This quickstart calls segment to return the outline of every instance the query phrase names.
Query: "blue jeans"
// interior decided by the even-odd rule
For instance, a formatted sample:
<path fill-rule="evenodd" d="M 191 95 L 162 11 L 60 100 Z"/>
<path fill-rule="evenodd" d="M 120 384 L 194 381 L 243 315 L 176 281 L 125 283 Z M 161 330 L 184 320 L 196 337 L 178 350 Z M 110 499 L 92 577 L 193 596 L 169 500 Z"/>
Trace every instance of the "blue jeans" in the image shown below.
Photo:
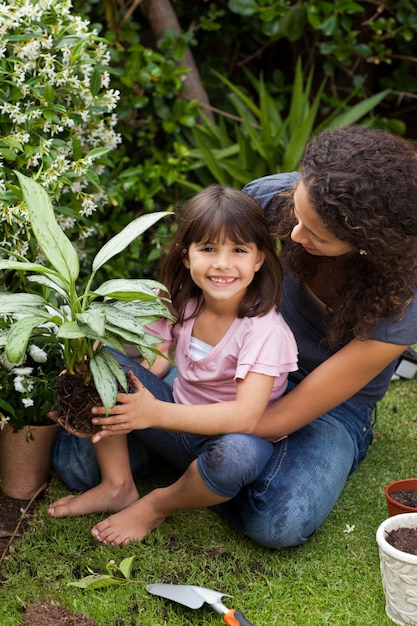
<path fill-rule="evenodd" d="M 153 450 L 155 454 L 169 460 L 175 459 L 175 465 L 184 471 L 193 460 L 197 458 L 197 468 L 202 479 L 210 491 L 224 498 L 232 498 L 238 494 L 242 487 L 252 482 L 265 466 L 274 449 L 272 442 L 251 435 L 236 433 L 232 433 L 214 437 L 198 436 L 164 431 L 156 429 L 146 429 L 135 433 L 135 440 L 145 444 L 146 450 L 137 455 L 132 447 L 132 437 L 128 438 L 130 455 L 133 464 L 132 471 L 136 477 L 143 471 L 143 467 L 151 462 L 148 450 Z M 131 369 L 139 379 L 156 397 L 167 402 L 173 402 L 172 390 L 168 383 L 156 377 L 150 372 L 119 353 L 113 352 L 127 371 Z M 65 455 L 64 449 L 70 443 L 65 435 L 58 440 L 53 450 L 53 465 L 58 475 L 67 485 L 80 490 L 84 488 L 79 479 L 72 476 L 74 464 L 69 462 L 66 468 L 61 461 Z M 88 482 L 93 475 L 95 484 L 100 475 L 98 466 L 90 457 L 89 446 L 85 443 L 77 446 L 77 462 L 81 461 L 79 449 L 83 448 L 82 456 L 87 456 L 84 467 L 88 466 Z"/>
<path fill-rule="evenodd" d="M 263 546 L 280 549 L 303 544 L 321 526 L 338 499 L 348 477 L 366 454 L 373 437 L 371 421 L 374 405 L 362 406 L 349 402 L 345 402 L 279 442 L 273 444 L 273 451 L 265 466 L 251 483 L 245 486 L 230 501 L 215 507 L 216 511 L 227 519 L 244 534 Z M 163 458 L 181 471 L 185 470 L 193 459 L 195 452 L 178 442 L 173 446 L 173 433 L 149 429 L 133 432 L 128 436 L 133 474 L 137 478 L 150 472 Z M 53 450 L 53 467 L 69 488 L 81 491 L 87 489 L 100 482 L 100 474 L 90 439 L 80 439 L 59 431 Z"/>

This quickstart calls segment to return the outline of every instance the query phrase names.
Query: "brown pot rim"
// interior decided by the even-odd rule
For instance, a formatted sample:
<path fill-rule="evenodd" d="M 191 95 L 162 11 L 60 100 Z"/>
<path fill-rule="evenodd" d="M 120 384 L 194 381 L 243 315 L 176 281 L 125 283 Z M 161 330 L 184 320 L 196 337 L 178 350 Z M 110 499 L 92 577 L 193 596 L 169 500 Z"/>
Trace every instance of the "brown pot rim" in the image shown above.
<path fill-rule="evenodd" d="M 402 489 L 413 490 L 417 491 L 417 478 L 409 478 L 403 479 L 396 480 L 387 485 L 385 489 L 385 495 L 388 502 L 394 506 L 406 512 L 417 512 L 417 507 L 410 507 L 406 505 L 400 503 L 393 499 L 390 494 L 395 491 L 401 490 Z"/>

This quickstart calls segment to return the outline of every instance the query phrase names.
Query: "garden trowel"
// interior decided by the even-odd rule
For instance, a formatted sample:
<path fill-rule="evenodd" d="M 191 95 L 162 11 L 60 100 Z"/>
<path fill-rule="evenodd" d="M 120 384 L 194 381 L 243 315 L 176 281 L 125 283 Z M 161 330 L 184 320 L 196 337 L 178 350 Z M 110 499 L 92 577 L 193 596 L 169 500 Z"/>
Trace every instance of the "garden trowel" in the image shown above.
<path fill-rule="evenodd" d="M 232 597 L 232 596 L 213 590 L 197 586 L 189 585 L 165 584 L 162 583 L 158 584 L 150 584 L 146 586 L 147 591 L 153 595 L 157 595 L 170 600 L 173 600 L 189 608 L 194 609 L 200 608 L 205 602 L 223 616 L 224 622 L 230 626 L 254 626 L 251 621 L 250 623 L 241 612 L 233 609 L 228 609 L 222 602 L 223 596 Z"/>

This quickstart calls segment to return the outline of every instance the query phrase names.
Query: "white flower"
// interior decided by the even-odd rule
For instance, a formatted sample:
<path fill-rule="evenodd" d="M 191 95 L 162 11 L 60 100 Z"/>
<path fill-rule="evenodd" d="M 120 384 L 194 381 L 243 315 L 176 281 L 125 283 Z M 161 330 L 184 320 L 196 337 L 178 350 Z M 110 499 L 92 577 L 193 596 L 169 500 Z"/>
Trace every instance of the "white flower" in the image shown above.
<path fill-rule="evenodd" d="M 33 371 L 33 368 L 29 367 L 16 367 L 13 371 L 14 374 L 23 378 L 31 375 Z"/>
<path fill-rule="evenodd" d="M 42 363 L 46 363 L 47 361 L 47 353 L 42 349 L 34 344 L 30 344 L 28 351 L 30 355 L 35 362 Z"/>
<path fill-rule="evenodd" d="M 20 364 L 22 361 L 18 364 L 12 363 L 8 360 L 5 354 L 6 353 L 3 353 L 0 358 L 0 365 L 10 371 L 11 370 L 17 366 L 15 365 L 20 365 Z"/>
<path fill-rule="evenodd" d="M 355 529 L 355 524 L 352 525 L 346 524 L 346 527 L 344 531 L 343 532 L 347 534 L 348 534 L 354 531 Z"/>
<path fill-rule="evenodd" d="M 26 408 L 30 407 L 34 405 L 34 403 L 33 399 L 29 398 L 23 398 L 22 401 L 23 404 L 25 408 Z"/>
<path fill-rule="evenodd" d="M 28 377 L 27 372 L 23 375 L 19 375 L 15 376 L 14 381 L 14 387 L 16 391 L 23 394 L 30 393 L 34 388 L 34 383 L 32 379 Z M 25 368 L 30 370 L 30 374 L 32 372 L 32 368 Z"/>
<path fill-rule="evenodd" d="M 61 214 L 66 229 L 75 231 L 80 245 L 85 237 L 80 236 L 84 226 L 83 215 L 90 216 L 95 210 L 95 200 L 85 203 L 71 189 L 76 179 L 85 195 L 92 195 L 90 174 L 93 169 L 96 174 L 97 155 L 91 159 L 84 158 L 96 147 L 115 147 L 120 141 L 115 131 L 117 120 L 115 110 L 121 94 L 110 88 L 110 74 L 106 67 L 110 64 L 110 52 L 106 43 L 99 40 L 98 33 L 88 21 L 73 14 L 71 0 L 8 0 L 4 2 L 0 0 L 0 57 L 2 65 L 0 80 L 5 92 L 10 90 L 16 96 L 0 103 L 0 111 L 5 121 L 4 133 L 16 153 L 22 169 L 31 169 L 48 191 L 60 201 L 60 207 L 74 203 L 74 212 L 69 216 Z M 10 166 L 0 157 L 0 245 L 25 257 L 29 247 L 28 215 L 20 200 L 11 194 L 10 179 L 15 186 L 15 177 Z M 91 77 L 98 67 L 101 75 L 101 86 L 98 93 L 91 91 Z M 45 113 L 50 97 L 54 104 L 55 117 L 52 121 Z M 78 145 L 76 161 L 77 167 L 72 166 L 74 142 Z M 110 202 L 106 194 L 100 205 Z"/>
<path fill-rule="evenodd" d="M 10 421 L 10 417 L 0 414 L 0 430 L 3 430 L 6 424 Z"/>

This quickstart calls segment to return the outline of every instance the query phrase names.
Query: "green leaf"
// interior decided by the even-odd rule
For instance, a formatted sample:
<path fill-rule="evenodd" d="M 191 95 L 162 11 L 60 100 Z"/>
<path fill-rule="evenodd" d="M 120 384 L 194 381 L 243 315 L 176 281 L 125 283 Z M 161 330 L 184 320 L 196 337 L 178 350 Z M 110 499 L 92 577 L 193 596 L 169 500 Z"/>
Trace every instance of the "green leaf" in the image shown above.
<path fill-rule="evenodd" d="M 50 318 L 49 313 L 45 315 L 37 315 L 26 318 L 22 318 L 12 325 L 8 334 L 7 339 L 6 350 L 5 350 L 7 359 L 12 363 L 19 363 L 27 349 L 27 345 L 32 333 L 33 329 L 39 325 L 45 323 Z"/>
<path fill-rule="evenodd" d="M 146 282 L 138 279 L 113 279 L 103 283 L 102 285 L 92 292 L 97 296 L 103 296 L 120 300 L 136 300 L 147 299 L 156 300 L 158 296 L 153 289 L 146 284 Z"/>
<path fill-rule="evenodd" d="M 56 333 L 56 337 L 60 339 L 83 339 L 86 335 L 80 328 L 76 321 L 69 320 L 65 320 Z"/>
<path fill-rule="evenodd" d="M 87 153 L 86 158 L 93 159 L 98 159 L 107 154 L 107 153 L 111 151 L 111 148 L 99 147 L 101 148 L 94 148 Z"/>
<path fill-rule="evenodd" d="M 14 293 L 9 292 L 5 293 L 0 293 L 0 305 L 2 308 L 2 313 L 7 313 L 6 308 L 9 307 L 11 313 L 15 313 L 20 310 L 20 307 L 26 306 L 41 307 L 45 305 L 45 300 L 40 296 L 35 294 L 21 293 Z"/>
<path fill-rule="evenodd" d="M 345 112 L 340 114 L 325 126 L 327 129 L 354 124 L 369 113 L 385 99 L 390 92 L 390 90 L 384 90 L 358 103 Z"/>
<path fill-rule="evenodd" d="M 5 401 L 0 398 L 0 409 L 7 412 L 11 417 L 15 418 L 16 416 L 15 410 L 14 409 L 9 403 Z"/>
<path fill-rule="evenodd" d="M 0 155 L 5 159 L 9 161 L 15 161 L 17 158 L 17 153 L 13 150 L 9 148 L 4 148 L 0 147 Z"/>
<path fill-rule="evenodd" d="M 39 276 L 35 275 L 31 275 L 26 278 L 30 282 L 42 285 L 47 287 L 60 294 L 65 301 L 67 299 L 68 293 L 63 282 L 58 279 L 58 277 L 53 279 L 53 280 L 49 277 L 43 275 Z"/>
<path fill-rule="evenodd" d="M 106 243 L 98 253 L 95 258 L 92 265 L 93 272 L 95 272 L 110 259 L 121 252 L 123 250 L 137 237 L 164 216 L 171 214 L 168 212 L 156 212 L 143 215 L 130 222 L 125 228 Z"/>
<path fill-rule="evenodd" d="M 100 188 L 100 180 L 97 174 L 93 171 L 89 169 L 90 170 L 86 170 L 84 174 L 86 178 L 92 185 L 98 189 Z"/>
<path fill-rule="evenodd" d="M 82 158 L 83 152 L 81 141 L 76 137 L 72 137 L 72 141 L 73 161 L 77 161 Z"/>
<path fill-rule="evenodd" d="M 131 577 L 132 566 L 133 567 L 134 556 L 130 557 L 128 557 L 122 560 L 119 566 L 119 569 L 127 580 Z"/>
<path fill-rule="evenodd" d="M 37 272 L 43 274 L 48 274 L 58 276 L 57 272 L 41 265 L 35 263 L 25 262 L 10 260 L 0 260 L 0 270 L 7 270 L 28 271 L 32 271 Z"/>
<path fill-rule="evenodd" d="M 90 309 L 85 312 L 76 315 L 76 320 L 81 323 L 87 325 L 98 336 L 103 336 L 105 332 L 105 324 L 106 320 L 104 312 L 97 310 Z"/>
<path fill-rule="evenodd" d="M 118 326 L 133 333 L 138 335 L 139 337 L 143 336 L 144 331 L 143 327 L 144 325 L 142 320 L 139 320 L 132 316 L 116 310 L 115 309 L 107 308 L 105 312 L 105 318 L 107 322 L 115 326 Z M 155 320 L 157 317 L 155 314 Z"/>
<path fill-rule="evenodd" d="M 46 102 L 50 105 L 55 101 L 56 97 L 56 92 L 54 88 L 48 83 L 46 83 L 44 90 L 44 97 Z"/>
<path fill-rule="evenodd" d="M 90 368 L 97 391 L 101 399 L 106 412 L 116 404 L 118 389 L 117 382 L 113 375 L 112 371 L 105 360 L 95 357 L 90 360 Z"/>
<path fill-rule="evenodd" d="M 67 586 L 71 586 L 83 589 L 96 589 L 103 588 L 111 586 L 117 586 L 121 584 L 125 584 L 124 580 L 115 578 L 111 575 L 105 574 L 93 574 L 88 576 L 87 576 L 80 580 L 75 582 L 71 582 L 67 583 Z"/>
<path fill-rule="evenodd" d="M 20 184 L 21 190 L 30 215 L 31 226 L 39 246 L 52 265 L 66 282 L 71 283 L 79 276 L 79 262 L 77 252 L 58 224 L 49 196 L 40 184 L 18 172 L 15 172 Z"/>
<path fill-rule="evenodd" d="M 93 96 L 97 96 L 100 91 L 101 87 L 101 72 L 100 68 L 96 66 L 91 74 L 90 79 L 90 89 Z"/>
<path fill-rule="evenodd" d="M 126 315 L 141 319 L 141 323 L 144 324 L 149 323 L 144 320 L 156 317 L 167 317 L 175 322 L 175 317 L 170 313 L 165 303 L 159 300 L 152 301 L 148 300 L 149 301 L 119 301 L 111 303 L 111 305 L 104 304 L 107 313 L 109 309 L 119 311 Z M 100 303 L 94 303 L 94 306 L 104 306 Z"/>
<path fill-rule="evenodd" d="M 133 332 L 127 329 L 122 327 L 118 324 L 114 325 L 109 323 L 107 325 L 107 331 L 112 333 L 112 335 L 120 338 L 124 344 L 137 345 L 143 341 L 143 337 L 144 335 L 143 331 L 139 335 L 137 332 Z M 159 339 L 159 344 L 162 341 Z"/>
<path fill-rule="evenodd" d="M 106 362 L 106 364 L 113 374 L 116 379 L 125 391 L 127 394 L 128 390 L 128 384 L 126 374 L 124 369 L 119 362 L 115 356 L 110 352 L 106 350 L 102 350 L 98 353 L 97 358 L 103 358 Z"/>

